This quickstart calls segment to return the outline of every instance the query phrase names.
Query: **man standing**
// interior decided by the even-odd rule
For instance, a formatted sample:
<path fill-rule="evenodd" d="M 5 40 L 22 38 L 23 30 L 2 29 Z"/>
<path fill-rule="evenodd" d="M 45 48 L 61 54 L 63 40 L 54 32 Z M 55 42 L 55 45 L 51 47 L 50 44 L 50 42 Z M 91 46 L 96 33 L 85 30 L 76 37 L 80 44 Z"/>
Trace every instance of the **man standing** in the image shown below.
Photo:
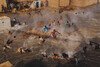
<path fill-rule="evenodd" d="M 57 38 L 57 34 L 61 34 L 59 32 L 54 29 L 51 33 L 51 35 L 53 38 Z"/>
<path fill-rule="evenodd" d="M 46 0 L 45 3 L 45 7 L 48 7 L 48 0 Z"/>

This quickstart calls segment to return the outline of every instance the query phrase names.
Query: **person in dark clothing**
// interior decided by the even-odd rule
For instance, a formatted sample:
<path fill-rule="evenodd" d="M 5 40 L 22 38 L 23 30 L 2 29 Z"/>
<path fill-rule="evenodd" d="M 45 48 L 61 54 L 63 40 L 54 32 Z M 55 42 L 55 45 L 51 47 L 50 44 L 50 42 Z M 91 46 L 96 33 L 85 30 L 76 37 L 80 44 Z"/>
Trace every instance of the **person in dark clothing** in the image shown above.
<path fill-rule="evenodd" d="M 39 8 L 39 2 L 36 2 L 36 8 Z"/>
<path fill-rule="evenodd" d="M 98 49 L 99 49 L 100 44 L 99 44 L 95 42 L 90 41 L 90 46 L 96 45 L 95 46 L 95 50 Z"/>
<path fill-rule="evenodd" d="M 44 26 L 43 30 L 45 31 L 43 32 L 48 32 L 49 28 L 50 29 L 48 26 Z"/>
<path fill-rule="evenodd" d="M 11 25 L 13 28 L 16 24 L 21 25 L 21 24 L 18 20 L 17 21 L 15 17 L 11 22 Z"/>
<path fill-rule="evenodd" d="M 57 38 L 57 34 L 62 34 L 60 33 L 54 29 L 52 33 L 51 31 L 51 35 L 53 38 Z"/>
<path fill-rule="evenodd" d="M 53 57 L 54 59 L 58 59 L 60 57 L 57 53 L 53 53 Z"/>
<path fill-rule="evenodd" d="M 8 39 L 6 43 L 7 44 L 9 45 L 10 44 L 14 41 L 9 39 Z"/>
<path fill-rule="evenodd" d="M 66 24 L 68 27 L 71 27 L 71 25 L 68 20 Z"/>
<path fill-rule="evenodd" d="M 68 54 L 64 53 L 62 53 L 63 58 L 67 59 L 68 58 Z"/>
<path fill-rule="evenodd" d="M 12 27 L 15 26 L 15 25 L 17 22 L 15 18 L 11 21 L 11 25 Z"/>
<path fill-rule="evenodd" d="M 20 52 L 22 55 L 23 51 L 23 48 L 20 48 Z"/>
<path fill-rule="evenodd" d="M 96 49 L 100 49 L 99 45 L 100 46 L 99 44 L 96 44 L 95 49 L 96 51 Z"/>
<path fill-rule="evenodd" d="M 5 5 L 1 5 L 2 7 L 2 12 L 6 12 L 6 7 L 3 6 Z"/>
<path fill-rule="evenodd" d="M 28 53 L 29 52 L 31 52 L 31 49 L 27 48 L 28 49 L 23 50 Z"/>
<path fill-rule="evenodd" d="M 48 0 L 46 0 L 45 3 L 45 7 L 48 7 Z"/>
<path fill-rule="evenodd" d="M 86 45 L 85 47 L 83 47 L 84 54 L 86 54 L 87 50 L 87 49 Z"/>
<path fill-rule="evenodd" d="M 46 53 L 47 52 L 43 52 L 41 53 L 43 57 L 47 58 L 48 57 Z"/>
<path fill-rule="evenodd" d="M 4 45 L 3 47 L 3 51 L 6 51 L 7 50 L 12 48 L 8 45 Z"/>

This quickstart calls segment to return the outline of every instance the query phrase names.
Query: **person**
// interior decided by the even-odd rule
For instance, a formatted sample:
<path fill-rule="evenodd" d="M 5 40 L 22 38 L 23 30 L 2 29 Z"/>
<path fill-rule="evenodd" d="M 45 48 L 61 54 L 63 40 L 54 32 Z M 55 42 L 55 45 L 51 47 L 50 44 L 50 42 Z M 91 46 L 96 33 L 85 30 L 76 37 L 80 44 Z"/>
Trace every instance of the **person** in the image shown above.
<path fill-rule="evenodd" d="M 11 25 L 12 27 L 15 26 L 16 20 L 15 18 L 11 20 Z"/>
<path fill-rule="evenodd" d="M 17 49 L 17 52 L 21 53 L 21 54 L 26 52 L 24 51 L 23 47 L 21 47 Z"/>
<path fill-rule="evenodd" d="M 57 34 L 61 34 L 59 32 L 54 29 L 51 33 L 51 35 L 53 38 L 57 38 Z"/>
<path fill-rule="evenodd" d="M 63 58 L 68 59 L 68 54 L 64 53 L 62 53 Z"/>
<path fill-rule="evenodd" d="M 75 58 L 75 62 L 77 66 L 79 64 L 79 60 L 76 56 Z"/>
<path fill-rule="evenodd" d="M 43 1 L 42 3 L 41 1 L 41 7 L 45 6 L 44 5 Z"/>
<path fill-rule="evenodd" d="M 31 16 L 31 13 L 29 11 L 28 15 Z"/>
<path fill-rule="evenodd" d="M 48 32 L 48 31 L 50 28 L 49 27 L 45 25 L 43 29 L 45 31 L 43 32 Z"/>
<path fill-rule="evenodd" d="M 86 45 L 85 47 L 83 47 L 84 54 L 86 54 L 87 49 Z"/>
<path fill-rule="evenodd" d="M 16 6 L 17 10 L 20 10 L 20 5 L 19 2 Z"/>
<path fill-rule="evenodd" d="M 44 4 L 45 4 L 45 7 L 48 7 L 48 0 L 46 0 Z"/>
<path fill-rule="evenodd" d="M 12 48 L 8 45 L 4 45 L 3 47 L 3 51 L 6 51 L 6 49 L 10 49 Z"/>
<path fill-rule="evenodd" d="M 0 5 L 2 6 L 2 12 L 5 12 L 5 8 L 4 5 Z"/>
<path fill-rule="evenodd" d="M 30 48 L 27 48 L 23 50 L 26 52 L 27 53 L 32 52 Z"/>
<path fill-rule="evenodd" d="M 12 43 L 14 41 L 9 39 L 8 39 L 6 43 L 8 45 Z"/>
<path fill-rule="evenodd" d="M 21 24 L 18 20 L 17 21 L 15 17 L 11 22 L 11 25 L 13 28 L 16 24 L 21 25 Z"/>
<path fill-rule="evenodd" d="M 60 21 L 56 22 L 59 24 L 57 25 L 60 25 Z"/>
<path fill-rule="evenodd" d="M 66 23 L 66 26 L 71 27 L 71 26 L 68 20 Z"/>
<path fill-rule="evenodd" d="M 51 58 L 55 59 L 59 59 L 60 55 L 59 57 L 59 54 L 55 53 L 53 53 L 53 57 Z"/>
<path fill-rule="evenodd" d="M 45 38 L 39 36 L 39 40 L 40 40 L 39 44 L 43 44 L 45 42 Z"/>
<path fill-rule="evenodd" d="M 12 3 L 10 3 L 10 9 L 11 11 L 14 7 L 14 4 Z"/>
<path fill-rule="evenodd" d="M 99 46 L 100 44 L 99 44 L 95 42 L 90 41 L 90 45 L 93 47 L 94 46 L 96 51 L 96 49 L 99 49 Z"/>
<path fill-rule="evenodd" d="M 42 56 L 47 58 L 48 57 L 46 53 L 47 52 L 41 52 Z"/>

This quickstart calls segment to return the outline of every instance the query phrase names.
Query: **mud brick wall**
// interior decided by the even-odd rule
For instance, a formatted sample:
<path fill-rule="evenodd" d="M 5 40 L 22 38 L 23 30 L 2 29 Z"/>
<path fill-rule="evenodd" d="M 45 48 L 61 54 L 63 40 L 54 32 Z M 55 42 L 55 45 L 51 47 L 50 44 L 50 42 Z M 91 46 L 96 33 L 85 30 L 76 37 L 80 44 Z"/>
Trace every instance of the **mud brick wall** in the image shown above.
<path fill-rule="evenodd" d="M 100 2 L 100 0 L 48 0 L 49 4 L 49 7 L 59 8 L 57 7 L 61 6 L 65 6 L 63 7 L 70 6 L 69 4 L 70 2 L 72 6 L 79 7 L 84 7 L 92 5 L 98 3 L 96 2 Z M 34 0 L 17 0 L 18 2 L 29 1 L 36 1 Z M 44 1 L 46 0 L 42 0 L 40 1 Z M 60 5 L 59 6 L 59 4 L 60 4 Z"/>
<path fill-rule="evenodd" d="M 72 0 L 71 5 L 78 7 L 84 7 L 92 5 L 97 3 L 97 0 Z M 100 0 L 99 1 L 100 3 Z"/>
<path fill-rule="evenodd" d="M 60 0 L 60 6 L 69 6 L 69 0 Z"/>
<path fill-rule="evenodd" d="M 48 0 L 49 2 L 49 7 L 51 7 L 58 8 L 59 6 L 59 2 L 58 1 L 60 0 Z"/>

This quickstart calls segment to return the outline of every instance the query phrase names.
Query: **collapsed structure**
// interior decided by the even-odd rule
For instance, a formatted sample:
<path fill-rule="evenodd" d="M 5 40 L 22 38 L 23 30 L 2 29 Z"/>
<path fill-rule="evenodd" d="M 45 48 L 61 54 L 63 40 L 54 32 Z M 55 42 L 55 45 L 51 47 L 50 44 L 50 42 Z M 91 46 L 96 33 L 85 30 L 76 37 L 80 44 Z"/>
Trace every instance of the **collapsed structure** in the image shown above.
<path fill-rule="evenodd" d="M 48 6 L 51 7 L 55 8 L 64 7 L 69 7 L 67 6 L 76 7 L 84 7 L 89 6 L 94 4 L 98 4 L 96 3 L 100 2 L 100 0 L 52 0 L 54 1 L 50 0 L 16 0 L 19 2 L 23 2 L 27 1 L 25 2 L 30 1 L 41 1 L 41 3 L 47 1 L 48 1 Z"/>
<path fill-rule="evenodd" d="M 84 7 L 88 6 L 99 3 L 100 1 L 100 0 L 52 0 L 54 1 L 50 0 L 15 0 L 15 2 L 24 3 L 24 4 L 20 6 L 22 6 L 25 5 L 25 2 L 30 2 L 31 4 L 26 3 L 26 5 L 30 6 L 30 8 L 34 9 L 35 8 L 39 7 L 40 8 L 44 6 L 46 6 L 59 9 L 60 8 L 69 8 L 67 7 L 74 8 L 78 8 L 76 7 L 80 8 L 78 7 Z M 9 0 L 5 1 L 7 0 L 3 0 L 1 1 L 0 2 L 0 12 L 3 12 L 3 10 L 9 9 L 13 7 L 15 5 L 11 4 L 14 2 L 9 3 L 10 1 Z M 16 5 L 17 8 L 20 8 L 19 5 Z M 11 5 L 12 5 L 12 6 L 11 7 Z"/>

